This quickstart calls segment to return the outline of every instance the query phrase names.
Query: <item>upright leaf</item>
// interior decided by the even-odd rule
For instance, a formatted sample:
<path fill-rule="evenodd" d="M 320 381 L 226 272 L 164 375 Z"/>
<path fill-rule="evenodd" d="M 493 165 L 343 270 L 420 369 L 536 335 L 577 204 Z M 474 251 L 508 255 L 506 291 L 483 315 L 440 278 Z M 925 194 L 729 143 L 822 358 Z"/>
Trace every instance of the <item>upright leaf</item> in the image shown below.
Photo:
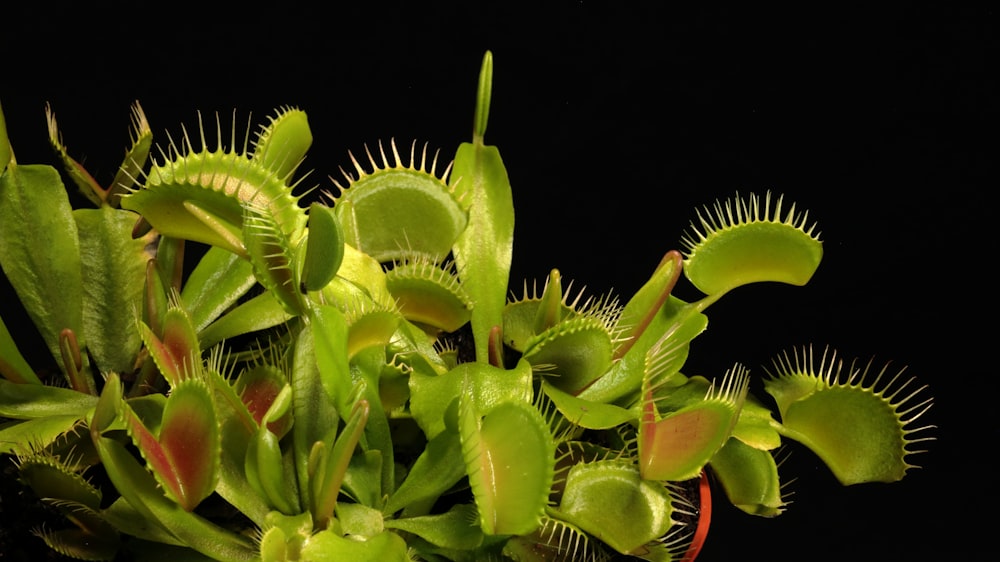
<path fill-rule="evenodd" d="M 81 349 L 85 344 L 82 308 L 83 297 L 80 248 L 77 230 L 66 191 L 57 171 L 48 165 L 20 165 L 9 169 L 0 179 L 0 265 L 57 363 L 62 364 L 59 337 L 62 330 L 69 329 L 76 333 Z"/>
<path fill-rule="evenodd" d="M 456 154 L 452 177 L 457 179 L 456 192 L 469 211 L 469 224 L 453 246 L 456 264 L 462 275 L 463 286 L 474 303 L 471 320 L 476 350 L 477 361 L 488 362 L 488 345 L 491 329 L 503 325 L 502 314 L 506 301 L 513 246 L 514 212 L 510 182 L 498 149 L 484 144 L 492 86 L 492 53 L 487 51 L 483 59 L 479 82 L 473 139 L 473 143 L 462 143 Z"/>
<path fill-rule="evenodd" d="M 135 217 L 133 213 L 105 206 L 97 209 L 78 209 L 73 212 L 79 232 L 83 285 L 83 320 L 89 349 L 100 372 L 130 373 L 133 369 L 142 343 L 138 332 L 134 329 L 136 318 L 141 314 L 146 262 L 152 257 L 145 249 L 152 236 L 132 239 L 131 232 Z"/>
<path fill-rule="evenodd" d="M 287 180 L 291 177 L 304 158 L 313 140 L 306 113 L 298 108 L 279 108 L 274 116 L 268 116 L 269 124 L 262 127 L 254 148 L 252 158 L 273 171 L 277 177 Z"/>

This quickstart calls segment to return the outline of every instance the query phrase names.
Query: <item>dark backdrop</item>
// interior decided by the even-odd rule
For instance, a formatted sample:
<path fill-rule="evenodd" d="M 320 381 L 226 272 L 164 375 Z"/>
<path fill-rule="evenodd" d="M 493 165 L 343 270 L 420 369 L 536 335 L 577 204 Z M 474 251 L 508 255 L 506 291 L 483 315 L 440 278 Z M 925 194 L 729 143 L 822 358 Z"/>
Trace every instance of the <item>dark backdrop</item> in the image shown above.
<path fill-rule="evenodd" d="M 808 287 L 751 286 L 728 296 L 710 310 L 711 327 L 694 345 L 687 373 L 718 377 L 738 360 L 759 374 L 777 352 L 804 344 L 835 346 L 844 357 L 892 361 L 928 385 L 937 402 L 924 421 L 940 426 L 928 453 L 914 458 L 922 467 L 897 484 L 841 488 L 809 452 L 795 451 L 784 473 L 795 496 L 787 513 L 771 521 L 744 515 L 720 500 L 702 560 L 943 560 L 984 549 L 997 493 L 991 454 L 997 441 L 995 363 L 988 354 L 994 301 L 988 188 L 994 186 L 996 100 L 994 11 L 927 7 L 890 10 L 714 8 L 682 11 L 656 6 L 606 8 L 602 2 L 549 2 L 547 8 L 446 7 L 419 3 L 352 8 L 296 6 L 294 2 L 185 10 L 158 3 L 152 9 L 71 7 L 39 10 L 24 2 L 5 6 L 0 32 L 0 96 L 19 163 L 53 162 L 45 140 L 44 104 L 52 103 L 69 149 L 102 181 L 109 182 L 128 142 L 129 105 L 139 99 L 159 140 L 197 124 L 196 113 L 264 117 L 280 105 L 295 105 L 307 110 L 316 140 L 305 165 L 316 170 L 311 180 L 326 189 L 351 152 L 385 139 L 426 141 L 446 158 L 470 135 L 476 79 L 484 49 L 495 53 L 494 95 L 487 142 L 499 146 L 512 180 L 517 218 L 513 283 L 543 278 L 553 266 L 589 293 L 630 295 L 677 242 L 698 206 L 735 194 L 773 190 L 809 210 L 826 240 L 824 262 Z"/>

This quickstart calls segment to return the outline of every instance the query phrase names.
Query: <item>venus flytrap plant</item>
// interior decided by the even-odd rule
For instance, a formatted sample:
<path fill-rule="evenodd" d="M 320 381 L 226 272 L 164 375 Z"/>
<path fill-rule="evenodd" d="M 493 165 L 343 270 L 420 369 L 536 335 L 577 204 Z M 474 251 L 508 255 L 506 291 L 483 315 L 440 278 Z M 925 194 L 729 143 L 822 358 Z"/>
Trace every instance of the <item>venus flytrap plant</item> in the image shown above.
<path fill-rule="evenodd" d="M 778 357 L 763 387 L 778 409 L 749 393 L 750 371 L 738 363 L 718 380 L 683 372 L 692 341 L 706 328 L 710 305 L 739 286 L 756 282 L 808 283 L 823 256 L 815 225 L 777 196 L 737 196 L 698 211 L 679 251 L 668 251 L 643 287 L 622 303 L 615 295 L 586 296 L 552 269 L 540 288 L 525 282 L 522 296 L 508 299 L 514 212 L 511 187 L 498 148 L 485 144 L 492 85 L 492 54 L 486 53 L 481 67 L 472 142 L 461 144 L 448 166 L 425 146 L 380 143 L 335 180 L 326 200 L 307 202 L 301 168 L 313 138 L 304 110 L 280 108 L 252 139 L 217 125 L 212 149 L 199 116 L 198 133 L 154 151 L 146 118 L 135 104 L 133 144 L 112 187 L 103 187 L 67 154 L 50 113 L 50 138 L 67 175 L 97 209 L 72 209 L 58 173 L 48 166 L 18 164 L 0 122 L 0 262 L 70 387 L 55 387 L 36 374 L 0 318 L 0 447 L 0 453 L 15 455 L 21 481 L 65 515 L 65 528 L 37 531 L 51 548 L 80 559 L 111 560 L 119 553 L 165 552 L 191 559 L 285 561 L 324 560 L 694 560 L 706 538 L 712 505 L 710 475 L 728 500 L 749 514 L 772 517 L 786 510 L 775 452 L 789 438 L 810 448 L 844 484 L 902 479 L 927 427 L 915 425 L 932 402 L 901 373 L 844 366 L 832 350 L 817 362 L 810 347 Z M 682 274 L 705 295 L 689 303 L 673 293 Z M 203 250 L 190 272 L 182 269 L 187 248 Z"/>

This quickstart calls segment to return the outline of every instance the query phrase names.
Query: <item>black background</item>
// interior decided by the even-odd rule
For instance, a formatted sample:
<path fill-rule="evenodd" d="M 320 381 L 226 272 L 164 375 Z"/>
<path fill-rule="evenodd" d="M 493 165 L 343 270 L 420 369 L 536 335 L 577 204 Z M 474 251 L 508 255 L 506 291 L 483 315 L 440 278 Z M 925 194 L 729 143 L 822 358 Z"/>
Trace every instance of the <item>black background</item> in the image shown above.
<path fill-rule="evenodd" d="M 181 8 L 163 4 L 35 9 L 30 3 L 6 4 L 0 24 L 0 96 L 19 163 L 54 163 L 46 144 L 44 105 L 51 102 L 70 152 L 101 181 L 109 183 L 128 143 L 129 107 L 138 98 L 159 141 L 196 127 L 198 109 L 211 121 L 219 111 L 227 128 L 235 107 L 241 128 L 251 112 L 256 123 L 284 104 L 306 109 L 316 139 L 305 166 L 315 170 L 309 181 L 326 189 L 353 152 L 383 140 L 427 142 L 448 160 L 458 143 L 469 139 L 479 65 L 485 49 L 494 51 L 494 92 L 487 142 L 499 146 L 512 180 L 517 218 L 512 286 L 544 277 L 553 266 L 590 294 L 631 294 L 679 239 L 698 206 L 739 193 L 773 191 L 809 210 L 825 241 L 824 262 L 808 287 L 751 286 L 729 295 L 709 310 L 710 328 L 695 342 L 687 373 L 716 377 L 739 361 L 759 375 L 777 352 L 808 344 L 836 347 L 843 357 L 892 361 L 927 385 L 936 402 L 923 420 L 938 426 L 930 452 L 913 458 L 922 467 L 897 484 L 841 487 L 809 452 L 796 449 L 783 471 L 794 501 L 784 515 L 768 521 L 739 513 L 720 497 L 702 560 L 919 560 L 974 559 L 988 551 L 996 499 L 996 361 L 989 355 L 994 334 L 993 207 L 987 190 L 996 188 L 995 13 L 991 10 L 923 5 L 896 10 L 707 7 L 682 11 L 652 3 L 622 7 L 584 1 L 547 3 L 544 9 L 425 3 L 355 7 L 275 5 Z M 696 298 L 693 288 L 680 287 L 681 297 Z"/>

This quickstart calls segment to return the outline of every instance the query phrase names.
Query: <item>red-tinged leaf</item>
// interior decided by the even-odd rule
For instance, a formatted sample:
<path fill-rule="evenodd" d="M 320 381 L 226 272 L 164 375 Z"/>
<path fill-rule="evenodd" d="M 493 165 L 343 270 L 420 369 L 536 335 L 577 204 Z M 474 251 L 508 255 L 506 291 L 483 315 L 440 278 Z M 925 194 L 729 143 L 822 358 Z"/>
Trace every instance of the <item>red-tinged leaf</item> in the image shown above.
<path fill-rule="evenodd" d="M 647 409 L 652 407 L 651 400 L 646 403 L 639 441 L 642 477 L 646 479 L 657 480 L 682 480 L 692 478 L 691 472 L 696 476 L 702 467 L 722 444 L 720 438 L 728 427 L 727 412 L 721 408 L 697 407 L 678 412 L 656 422 L 649 423 Z"/>
<path fill-rule="evenodd" d="M 201 351 L 193 325 L 189 316 L 183 309 L 174 307 L 168 310 L 164 320 L 162 340 L 165 347 L 186 374 L 188 369 L 192 368 L 195 363 L 199 362 Z"/>
<path fill-rule="evenodd" d="M 192 381 L 175 387 L 167 401 L 160 430 L 159 439 L 177 475 L 183 496 L 179 501 L 185 509 L 191 510 L 213 491 L 218 472 L 220 447 L 219 428 L 210 389 L 202 383 Z"/>
<path fill-rule="evenodd" d="M 141 334 L 144 342 L 159 369 L 172 386 L 187 378 L 200 363 L 201 349 L 189 315 L 182 308 L 172 307 L 164 315 L 162 336 L 158 337 L 147 325 L 141 325 Z"/>
<path fill-rule="evenodd" d="M 484 533 L 495 535 L 522 535 L 531 533 L 540 526 L 554 476 L 555 445 L 547 424 L 540 413 L 532 405 L 522 402 L 502 402 L 480 419 L 470 400 L 463 400 L 460 406 L 461 442 L 470 483 L 479 513 L 479 524 Z"/>
<path fill-rule="evenodd" d="M 656 315 L 661 313 L 667 303 L 671 293 L 681 273 L 681 254 L 676 251 L 670 251 L 663 258 L 650 278 L 635 294 L 629 301 L 624 308 L 619 319 L 619 325 L 627 328 L 621 335 L 621 343 L 615 351 L 615 359 L 621 359 L 653 322 Z"/>
<path fill-rule="evenodd" d="M 284 375 L 275 367 L 262 365 L 244 371 L 239 377 L 234 388 L 258 425 L 259 425 L 279 394 L 286 384 Z M 290 410 L 277 419 L 268 422 L 268 429 L 280 439 L 290 429 L 292 418 Z"/>
<path fill-rule="evenodd" d="M 148 466 L 156 476 L 157 480 L 164 489 L 168 496 L 175 499 L 181 496 L 180 486 L 172 467 L 166 454 L 156 437 L 134 413 L 129 407 L 125 409 L 125 418 L 129 433 L 134 443 L 146 461 Z"/>
<path fill-rule="evenodd" d="M 733 427 L 746 398 L 748 379 L 745 369 L 738 368 L 728 373 L 719 385 L 710 385 L 704 398 L 681 401 L 686 403 L 659 420 L 652 390 L 647 389 L 644 395 L 639 433 L 639 443 L 640 471 L 644 479 L 677 481 L 697 478 L 703 467 L 730 437 Z M 681 395 L 681 391 L 675 390 L 674 394 Z M 676 398 L 667 396 L 666 401 Z M 701 383 L 696 381 L 690 384 L 696 385 Z"/>
<path fill-rule="evenodd" d="M 236 532 L 225 529 L 196 514 L 184 510 L 175 502 L 164 496 L 157 487 L 156 481 L 137 461 L 124 444 L 115 439 L 102 436 L 100 431 L 94 430 L 92 422 L 92 435 L 95 446 L 110 480 L 131 508 L 145 520 L 158 525 L 182 544 L 215 560 L 244 561 L 259 560 L 259 547 L 249 538 Z M 120 384 L 117 393 L 107 395 L 111 400 L 120 395 Z M 109 380 L 118 378 L 112 374 Z"/>
<path fill-rule="evenodd" d="M 214 490 L 219 468 L 219 457 L 221 446 L 218 424 L 210 390 L 204 383 L 197 379 L 188 379 L 175 387 L 166 401 L 158 435 L 154 435 L 140 419 L 128 408 L 126 417 L 129 431 L 135 444 L 167 495 L 187 511 L 191 511 Z"/>

